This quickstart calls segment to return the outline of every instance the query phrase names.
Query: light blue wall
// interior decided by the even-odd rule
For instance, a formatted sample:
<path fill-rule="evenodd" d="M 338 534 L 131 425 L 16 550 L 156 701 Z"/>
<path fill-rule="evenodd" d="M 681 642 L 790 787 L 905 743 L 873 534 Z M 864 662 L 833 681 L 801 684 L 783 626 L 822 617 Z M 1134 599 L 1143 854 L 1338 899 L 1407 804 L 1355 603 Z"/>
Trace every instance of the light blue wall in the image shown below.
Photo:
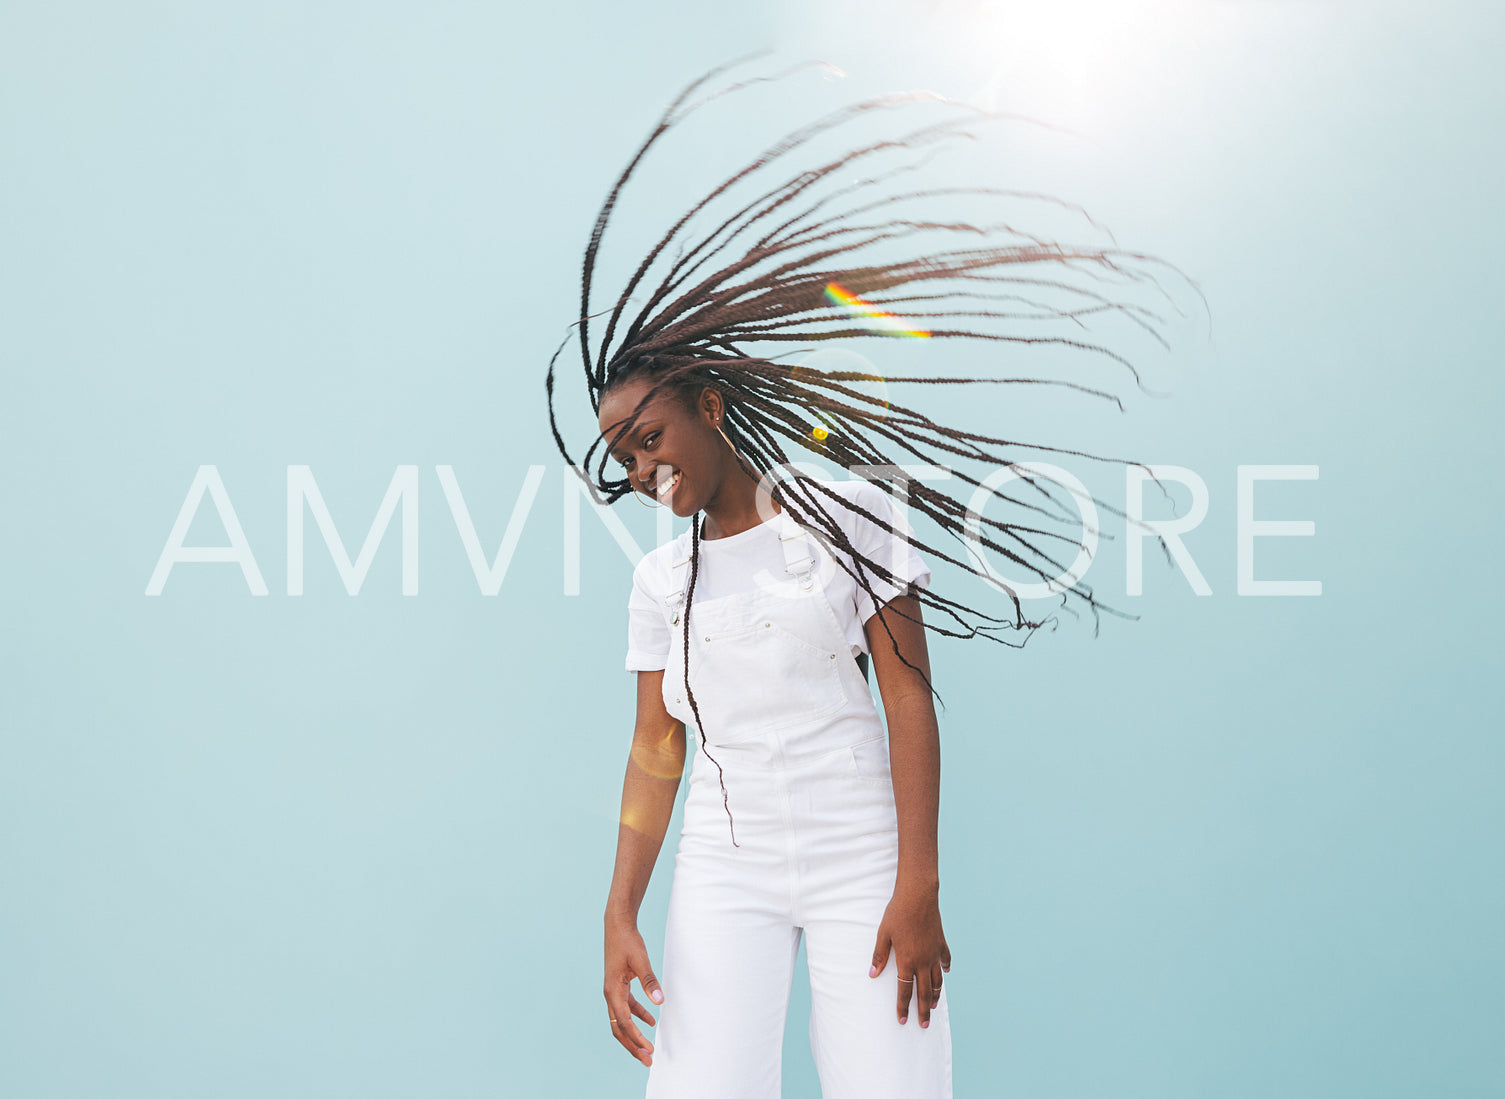
<path fill-rule="evenodd" d="M 631 560 L 587 513 L 581 594 L 564 595 L 562 467 L 543 415 L 543 369 L 577 307 L 580 248 L 611 176 L 670 95 L 702 68 L 756 45 L 835 61 L 847 82 L 791 81 L 756 102 L 791 125 L 848 96 L 917 85 L 1035 115 L 1071 131 L 1018 128 L 1008 146 L 966 153 L 1008 185 L 1039 186 L 1082 202 L 1126 244 L 1171 258 L 1200 282 L 1213 316 L 1162 378 L 1175 397 L 1033 426 L 1203 475 L 1211 513 L 1187 541 L 1213 591 L 1204 599 L 1151 558 L 1142 598 L 1124 596 L 1122 539 L 1106 544 L 1090 579 L 1140 621 L 1072 622 L 1018 650 L 933 639 L 943 726 L 942 870 L 958 1097 L 1472 1097 L 1505 1091 L 1499 1040 L 1505 969 L 1497 583 L 1501 301 L 1501 18 L 1492 4 L 1199 3 L 1099 6 L 645 4 L 61 3 L 8 6 L 0 21 L 0 439 L 7 477 L 0 537 L 0 1094 L 23 1098 L 631 1096 L 644 1072 L 608 1037 L 600 991 L 601 927 L 634 694 L 621 664 Z M 310 520 L 306 595 L 286 595 L 285 482 L 288 465 L 309 465 L 353 554 L 397 466 L 418 466 L 420 594 L 403 598 L 395 523 L 357 597 L 347 596 Z M 216 465 L 271 592 L 257 599 L 232 565 L 178 565 L 158 598 L 142 594 L 196 470 Z M 1260 517 L 1316 520 L 1316 537 L 1260 541 L 1259 575 L 1322 580 L 1317 599 L 1237 596 L 1235 484 L 1239 464 L 1316 464 L 1320 480 L 1262 486 Z M 750 152 L 741 126 L 709 124 L 623 206 L 617 272 L 651 225 L 701 193 L 704 163 Z M 434 470 L 453 466 L 487 553 L 495 553 L 530 465 L 546 469 L 499 596 L 479 595 Z M 799 993 L 791 1013 L 786 1096 L 816 1096 Z M 656 958 L 667 885 L 667 857 L 642 915 Z M 625 500 L 616 510 L 645 549 L 654 519 Z M 225 543 L 207 506 L 189 544 Z M 560 391 L 583 401 L 568 363 Z"/>

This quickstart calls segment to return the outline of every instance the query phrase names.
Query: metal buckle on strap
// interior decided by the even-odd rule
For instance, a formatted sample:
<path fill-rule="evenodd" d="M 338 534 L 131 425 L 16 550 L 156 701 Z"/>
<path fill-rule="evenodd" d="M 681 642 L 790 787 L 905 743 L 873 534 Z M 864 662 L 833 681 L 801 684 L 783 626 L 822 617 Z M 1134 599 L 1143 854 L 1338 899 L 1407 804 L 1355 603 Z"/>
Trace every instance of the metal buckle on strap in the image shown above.
<path fill-rule="evenodd" d="M 688 574 L 680 573 L 676 581 L 676 570 L 688 565 L 690 560 L 688 556 L 674 562 L 671 568 L 671 591 L 664 599 L 666 609 L 670 614 L 670 625 L 677 625 L 680 618 L 680 609 L 684 601 L 684 590 Z"/>
<path fill-rule="evenodd" d="M 786 572 L 798 578 L 801 588 L 809 591 L 813 585 L 813 578 L 812 571 L 816 563 L 815 557 L 807 556 L 786 563 Z"/>
<path fill-rule="evenodd" d="M 684 598 L 683 591 L 676 591 L 665 597 L 664 601 L 666 609 L 670 614 L 670 625 L 677 625 L 680 617 L 680 610 Z"/>
<path fill-rule="evenodd" d="M 782 513 L 783 519 L 779 536 L 786 563 L 786 572 L 799 578 L 801 588 L 808 591 L 813 587 L 812 570 L 817 563 L 816 559 L 808 550 L 801 558 L 794 555 L 801 547 L 791 544 L 796 539 L 805 539 L 809 533 L 792 520 L 787 511 Z"/>

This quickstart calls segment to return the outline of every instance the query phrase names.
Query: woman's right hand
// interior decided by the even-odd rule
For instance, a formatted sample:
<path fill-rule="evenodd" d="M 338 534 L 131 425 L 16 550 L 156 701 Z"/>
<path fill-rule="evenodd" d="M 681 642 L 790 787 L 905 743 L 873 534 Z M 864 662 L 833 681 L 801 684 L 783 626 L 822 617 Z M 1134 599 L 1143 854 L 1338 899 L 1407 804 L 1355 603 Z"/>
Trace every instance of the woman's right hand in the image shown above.
<path fill-rule="evenodd" d="M 631 986 L 634 977 L 640 981 L 643 990 L 657 1005 L 663 1002 L 663 993 L 651 967 L 646 947 L 633 919 L 627 916 L 607 916 L 605 930 L 605 972 L 604 991 L 613 1036 L 636 1058 L 646 1066 L 651 1066 L 653 1047 L 629 1016 L 635 1016 L 653 1027 L 656 1021 L 646 1007 L 633 996 Z"/>

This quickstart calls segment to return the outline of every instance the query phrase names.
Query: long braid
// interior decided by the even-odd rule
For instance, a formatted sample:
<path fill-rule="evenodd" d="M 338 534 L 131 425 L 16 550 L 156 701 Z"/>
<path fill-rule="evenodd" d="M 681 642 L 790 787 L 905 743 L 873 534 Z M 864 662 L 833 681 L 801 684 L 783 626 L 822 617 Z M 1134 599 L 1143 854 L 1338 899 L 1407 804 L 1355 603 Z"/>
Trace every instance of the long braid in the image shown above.
<path fill-rule="evenodd" d="M 691 518 L 691 569 L 683 614 L 684 685 L 700 735 L 701 751 L 716 765 L 723 798 L 724 808 L 728 816 L 733 846 L 740 846 L 735 839 L 734 822 L 729 806 L 729 797 L 721 765 L 708 751 L 704 724 L 689 679 L 689 647 L 690 643 L 689 620 L 698 571 L 699 555 L 699 513 Z"/>
<path fill-rule="evenodd" d="M 596 433 L 578 465 L 569 452 L 554 409 L 554 354 L 546 374 L 550 428 L 564 458 L 608 505 L 634 490 L 629 479 L 608 477 L 609 452 L 633 427 L 649 401 L 666 390 L 694 397 L 710 386 L 723 395 L 725 431 L 748 472 L 759 479 L 784 470 L 774 495 L 871 598 L 896 655 L 911 668 L 894 638 L 874 583 L 903 588 L 905 580 L 859 551 L 827 506 L 834 501 L 894 537 L 912 535 L 793 468 L 785 444 L 846 469 L 895 466 L 907 461 L 944 466 L 964 487 L 959 493 L 900 478 L 877 477 L 874 482 L 967 548 L 955 555 L 912 534 L 917 550 L 982 577 L 1004 591 L 1012 606 L 1008 618 L 988 615 L 929 589 L 908 589 L 922 607 L 938 612 L 922 625 L 946 637 L 983 638 L 1018 647 L 1056 618 L 1027 616 L 1017 590 L 974 559 L 973 548 L 993 553 L 1059 593 L 1060 608 L 1074 614 L 1072 600 L 1087 604 L 1098 632 L 1100 612 L 1137 619 L 1104 603 L 1059 559 L 1055 547 L 1083 549 L 1066 482 L 1021 467 L 1021 450 L 1141 469 L 1169 496 L 1149 465 L 1130 459 L 961 429 L 889 397 L 901 385 L 1052 387 L 1125 409 L 1119 395 L 1087 376 L 917 376 L 823 369 L 780 361 L 776 346 L 893 337 L 894 328 L 869 322 L 877 314 L 901 325 L 902 334 L 975 341 L 1019 352 L 1062 351 L 1121 370 L 1138 390 L 1153 395 L 1130 356 L 1088 336 L 1089 326 L 1111 320 L 1167 349 L 1165 311 L 1135 296 L 1147 296 L 1187 315 L 1160 279 L 1167 272 L 1201 294 L 1195 283 L 1155 256 L 1124 249 L 1079 206 L 1048 195 L 993 186 L 920 187 L 883 195 L 880 186 L 923 167 L 962 140 L 976 140 L 976 125 L 1004 118 L 924 92 L 875 97 L 830 112 L 773 143 L 690 207 L 635 266 L 624 290 L 606 308 L 605 336 L 594 347 L 587 330 L 597 256 L 620 192 L 652 146 L 685 117 L 723 96 L 776 77 L 752 77 L 689 99 L 728 66 L 721 66 L 692 83 L 670 104 L 609 191 L 585 249 L 578 340 L 592 409 L 606 391 L 632 378 L 647 378 L 648 392 L 610 440 Z M 949 196 L 988 204 L 1033 203 L 1069 213 L 1109 243 L 1065 244 L 1017 227 L 1008 216 L 986 223 L 917 216 L 918 204 Z M 941 109 L 953 115 L 855 143 L 839 155 L 817 153 L 814 166 L 788 174 L 748 200 L 731 197 L 854 122 L 919 109 Z M 689 612 L 699 568 L 699 516 L 691 527 L 691 571 L 685 610 L 685 686 L 705 750 L 706 735 L 688 677 Z M 941 458 L 1011 468 L 1019 483 L 1004 491 Z M 1024 522 L 980 514 L 961 491 L 1027 512 Z M 1156 536 L 1168 561 L 1170 553 L 1158 531 L 1092 494 L 1083 500 Z M 721 199 L 732 205 L 726 217 L 707 213 Z M 712 220 L 710 230 L 693 229 L 702 214 Z M 881 395 L 860 387 L 877 382 Z"/>

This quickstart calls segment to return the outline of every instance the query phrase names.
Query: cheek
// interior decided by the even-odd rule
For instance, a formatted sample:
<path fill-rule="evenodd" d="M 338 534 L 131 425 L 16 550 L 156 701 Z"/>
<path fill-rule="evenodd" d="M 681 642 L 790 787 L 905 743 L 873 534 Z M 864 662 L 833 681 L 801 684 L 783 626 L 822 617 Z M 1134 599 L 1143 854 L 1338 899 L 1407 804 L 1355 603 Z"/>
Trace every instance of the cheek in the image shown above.
<path fill-rule="evenodd" d="M 686 465 L 694 470 L 702 477 L 715 477 L 721 469 L 719 448 L 711 446 L 704 438 L 697 440 L 686 456 Z M 718 435 L 715 441 L 720 442 Z"/>

